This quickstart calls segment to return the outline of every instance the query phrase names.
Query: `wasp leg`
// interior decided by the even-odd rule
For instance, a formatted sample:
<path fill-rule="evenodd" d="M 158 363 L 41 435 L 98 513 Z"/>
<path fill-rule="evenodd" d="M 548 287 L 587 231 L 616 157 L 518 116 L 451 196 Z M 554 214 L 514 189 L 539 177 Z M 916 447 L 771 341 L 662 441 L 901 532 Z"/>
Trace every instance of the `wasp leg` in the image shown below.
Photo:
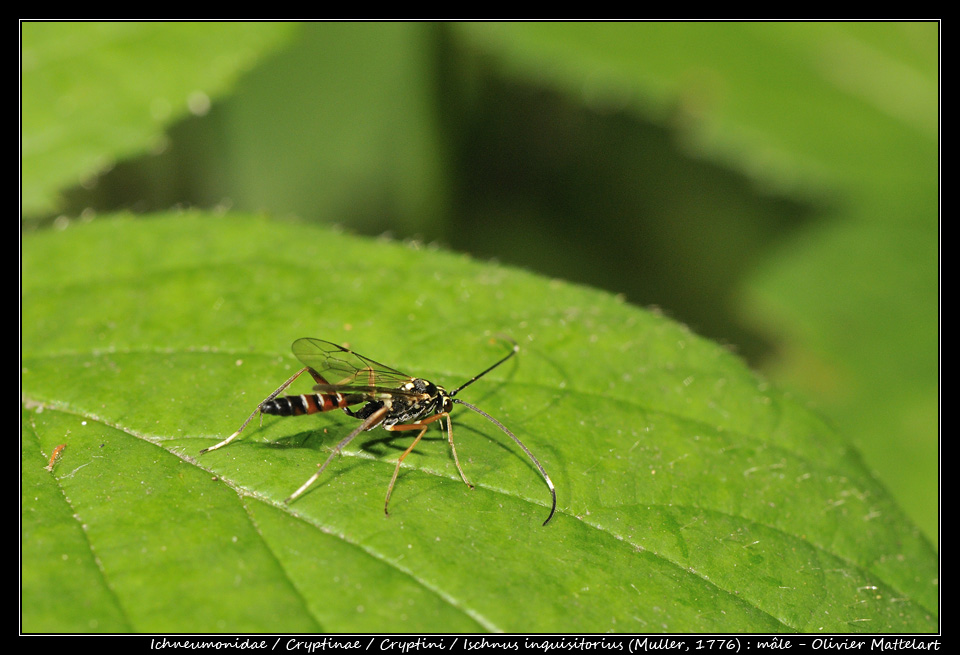
<path fill-rule="evenodd" d="M 473 489 L 474 485 L 467 480 L 460 464 L 453 439 L 452 432 L 452 422 L 448 414 L 444 414 L 446 417 L 448 440 L 454 458 L 455 464 L 463 481 L 469 488 Z"/>
<path fill-rule="evenodd" d="M 385 429 L 392 431 L 398 431 L 421 430 L 413 442 L 400 457 L 398 461 L 387 491 L 384 510 L 386 515 L 389 515 L 388 507 L 390 499 L 400 468 L 402 462 L 418 443 L 426 432 L 429 424 L 435 421 L 447 417 L 449 426 L 449 415 L 445 412 L 431 416 L 427 419 L 410 424 L 402 424 L 385 427 Z M 460 468 L 458 460 L 457 467 Z M 454 450 L 455 459 L 456 461 L 456 455 Z M 463 476 L 462 469 L 461 476 Z"/>
<path fill-rule="evenodd" d="M 271 401 L 275 398 L 289 386 L 301 375 L 311 369 L 305 366 L 287 380 L 271 394 L 260 403 L 254 411 L 244 422 L 237 431 L 219 443 L 213 446 L 200 451 L 199 455 L 218 449 L 227 445 L 237 437 L 257 414 L 261 412 L 261 409 L 264 404 Z"/>
<path fill-rule="evenodd" d="M 321 464 L 316 472 L 299 488 L 290 496 L 283 503 L 288 504 L 300 496 L 317 480 L 334 457 L 358 435 L 362 432 L 378 424 L 384 417 L 388 410 L 385 406 L 372 414 L 346 437 L 339 442 L 325 461 Z"/>

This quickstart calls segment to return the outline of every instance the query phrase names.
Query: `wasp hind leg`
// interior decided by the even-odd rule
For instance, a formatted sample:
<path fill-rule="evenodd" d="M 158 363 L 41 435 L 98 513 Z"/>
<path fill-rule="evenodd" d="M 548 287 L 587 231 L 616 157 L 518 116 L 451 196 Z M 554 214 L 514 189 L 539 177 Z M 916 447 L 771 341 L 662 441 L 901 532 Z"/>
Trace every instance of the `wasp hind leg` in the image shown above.
<path fill-rule="evenodd" d="M 270 395 L 258 404 L 256 409 L 244 422 L 238 430 L 222 441 L 215 445 L 200 451 L 199 455 L 224 447 L 234 440 L 245 428 L 253 419 L 257 414 L 261 414 L 261 423 L 262 421 L 262 414 L 261 409 L 264 404 L 273 400 L 296 380 L 303 373 L 312 370 L 308 367 L 304 367 L 288 379 Z"/>
<path fill-rule="evenodd" d="M 388 410 L 385 408 L 381 408 L 372 414 L 360 425 L 338 443 L 328 457 L 323 463 L 318 465 L 318 470 L 299 488 L 282 502 L 289 504 L 303 494 L 320 476 L 335 456 L 341 453 L 343 448 L 347 446 L 357 435 L 375 426 L 381 421 Z"/>

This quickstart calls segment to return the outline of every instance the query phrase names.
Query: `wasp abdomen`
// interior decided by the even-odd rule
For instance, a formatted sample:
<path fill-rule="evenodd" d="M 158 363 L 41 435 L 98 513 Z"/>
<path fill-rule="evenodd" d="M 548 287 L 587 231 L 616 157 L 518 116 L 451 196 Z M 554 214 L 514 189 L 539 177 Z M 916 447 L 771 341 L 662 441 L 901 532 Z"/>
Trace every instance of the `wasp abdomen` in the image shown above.
<path fill-rule="evenodd" d="M 345 408 L 350 404 L 351 397 L 340 394 L 324 394 L 314 393 L 279 397 L 263 403 L 260 408 L 261 412 L 265 414 L 284 416 L 296 416 L 328 411 Z"/>

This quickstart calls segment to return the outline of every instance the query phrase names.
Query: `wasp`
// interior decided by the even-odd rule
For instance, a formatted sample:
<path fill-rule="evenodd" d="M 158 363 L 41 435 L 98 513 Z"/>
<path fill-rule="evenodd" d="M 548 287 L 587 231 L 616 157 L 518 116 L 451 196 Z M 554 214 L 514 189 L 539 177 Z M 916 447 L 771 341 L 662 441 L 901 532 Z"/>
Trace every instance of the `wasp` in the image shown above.
<path fill-rule="evenodd" d="M 473 489 L 460 464 L 454 442 L 450 414 L 454 404 L 461 405 L 483 416 L 510 437 L 532 461 L 547 484 L 552 500 L 551 510 L 543 525 L 550 521 L 556 510 L 556 492 L 552 481 L 539 461 L 520 439 L 499 421 L 479 408 L 456 397 L 459 392 L 508 360 L 520 350 L 514 341 L 511 351 L 491 366 L 450 392 L 428 380 L 407 375 L 334 343 L 314 338 L 301 338 L 292 343 L 292 352 L 304 366 L 260 403 L 238 430 L 222 441 L 201 451 L 200 455 L 226 446 L 238 437 L 256 415 L 296 416 L 342 409 L 348 415 L 362 422 L 335 446 L 330 454 L 307 481 L 283 502 L 290 503 L 306 492 L 321 475 L 336 455 L 361 433 L 379 427 L 394 432 L 416 432 L 415 438 L 398 460 L 387 490 L 384 507 L 385 514 L 389 515 L 388 505 L 403 461 L 418 444 L 432 422 L 441 421 L 441 429 L 445 428 L 456 467 L 464 483 Z M 297 395 L 279 395 L 304 373 L 308 373 L 316 383 L 312 393 Z"/>

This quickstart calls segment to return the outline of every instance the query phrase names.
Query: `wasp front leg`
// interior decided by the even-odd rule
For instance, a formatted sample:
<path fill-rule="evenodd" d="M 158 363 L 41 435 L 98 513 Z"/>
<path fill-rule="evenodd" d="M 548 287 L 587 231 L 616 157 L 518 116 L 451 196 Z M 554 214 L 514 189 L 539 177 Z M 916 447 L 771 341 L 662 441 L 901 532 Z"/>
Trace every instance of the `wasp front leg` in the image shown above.
<path fill-rule="evenodd" d="M 452 421 L 449 414 L 443 413 L 446 417 L 448 440 L 454 458 L 455 464 L 463 481 L 469 488 L 473 489 L 474 485 L 467 480 L 460 464 L 452 435 Z"/>

